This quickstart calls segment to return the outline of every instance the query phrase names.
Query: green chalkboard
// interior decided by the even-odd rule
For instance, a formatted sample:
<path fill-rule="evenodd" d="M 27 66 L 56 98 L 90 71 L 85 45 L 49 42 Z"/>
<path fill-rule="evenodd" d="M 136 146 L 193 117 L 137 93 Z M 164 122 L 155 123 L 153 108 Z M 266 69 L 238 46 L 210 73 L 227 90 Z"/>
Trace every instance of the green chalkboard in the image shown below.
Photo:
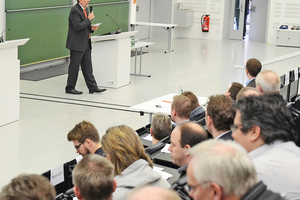
<path fill-rule="evenodd" d="M 60 6 L 71 5 L 71 0 L 6 0 L 5 3 L 5 9 L 8 10 L 12 10 L 27 9 L 34 8 L 51 7 Z"/>
<path fill-rule="evenodd" d="M 66 47 L 66 43 L 68 27 L 68 17 L 72 4 L 65 7 L 47 8 L 43 10 L 36 9 L 21 11 L 10 11 L 10 9 L 15 10 L 16 8 L 11 7 L 11 1 L 16 2 L 22 2 L 25 0 L 6 0 L 6 25 L 11 31 L 6 32 L 6 39 L 11 40 L 29 38 L 31 39 L 24 45 L 19 47 L 19 58 L 22 66 L 59 58 L 69 56 L 69 51 Z M 93 23 L 102 22 L 103 23 L 93 35 L 99 35 L 109 33 L 117 30 L 117 27 L 111 19 L 105 15 L 107 12 L 118 24 L 122 30 L 122 32 L 128 31 L 129 23 L 129 2 L 122 0 L 121 3 L 113 3 L 119 0 L 102 0 L 100 4 L 100 0 L 92 0 L 94 5 L 90 3 L 93 7 L 95 17 L 92 22 Z M 61 0 L 51 0 L 52 4 L 44 4 L 43 6 L 50 6 L 66 4 L 71 1 Z M 34 0 L 27 0 L 27 4 L 33 4 Z M 34 2 L 50 2 L 48 1 L 39 0 Z M 103 1 L 107 2 L 102 5 Z M 22 8 L 23 9 L 25 4 L 24 4 Z"/>

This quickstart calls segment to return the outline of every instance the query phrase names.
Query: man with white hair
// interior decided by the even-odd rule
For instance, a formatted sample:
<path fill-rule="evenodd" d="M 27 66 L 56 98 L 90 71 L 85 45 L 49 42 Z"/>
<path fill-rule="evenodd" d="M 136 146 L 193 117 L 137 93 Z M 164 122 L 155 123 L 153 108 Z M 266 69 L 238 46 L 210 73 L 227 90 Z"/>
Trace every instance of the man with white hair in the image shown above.
<path fill-rule="evenodd" d="M 278 200 L 283 199 L 280 195 L 266 189 L 267 188 L 262 181 L 258 182 L 256 172 L 254 167 L 244 148 L 238 144 L 232 141 L 214 140 L 208 140 L 197 145 L 190 150 L 193 158 L 187 169 L 189 195 L 195 200 L 238 200 Z"/>
<path fill-rule="evenodd" d="M 274 72 L 270 70 L 265 70 L 261 72 L 260 72 L 257 77 L 256 80 L 256 88 L 264 95 L 271 95 L 275 98 L 276 98 L 280 99 L 282 102 L 286 102 L 285 101 L 280 93 L 280 79 L 278 75 Z"/>

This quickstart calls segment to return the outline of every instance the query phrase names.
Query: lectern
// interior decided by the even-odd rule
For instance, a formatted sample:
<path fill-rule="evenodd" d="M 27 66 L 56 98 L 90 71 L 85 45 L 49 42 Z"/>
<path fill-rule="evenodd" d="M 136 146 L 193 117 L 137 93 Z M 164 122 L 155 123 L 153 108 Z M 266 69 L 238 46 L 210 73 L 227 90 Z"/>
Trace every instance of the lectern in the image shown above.
<path fill-rule="evenodd" d="M 130 64 L 131 44 L 131 40 L 130 36 L 136 35 L 137 31 L 132 31 L 128 32 L 124 32 L 119 34 L 98 36 L 94 36 L 91 38 L 92 44 L 92 59 L 94 74 L 98 86 L 114 88 L 118 88 L 129 84 L 130 80 Z"/>
<path fill-rule="evenodd" d="M 0 92 L 1 96 L 0 101 L 0 126 L 2 126 L 15 121 L 19 120 L 19 112 L 20 104 L 19 100 L 20 88 L 20 61 L 18 58 L 18 46 L 24 45 L 29 39 L 28 37 L 27 39 L 23 39 L 8 41 L 0 43 L 0 82 L 1 80 L 0 88 Z"/>

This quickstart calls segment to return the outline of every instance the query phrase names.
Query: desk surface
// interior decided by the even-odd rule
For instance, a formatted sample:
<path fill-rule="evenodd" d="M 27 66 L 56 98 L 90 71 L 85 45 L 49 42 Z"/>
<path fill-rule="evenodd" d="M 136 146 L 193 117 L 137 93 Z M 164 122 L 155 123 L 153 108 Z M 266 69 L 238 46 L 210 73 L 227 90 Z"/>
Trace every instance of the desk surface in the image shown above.
<path fill-rule="evenodd" d="M 145 22 L 136 22 L 132 24 L 136 25 L 145 26 L 149 26 L 164 27 L 174 27 L 179 25 L 175 24 L 169 24 L 159 23 Z"/>
<path fill-rule="evenodd" d="M 143 103 L 130 107 L 132 110 L 153 113 L 161 112 L 164 113 L 168 115 L 170 115 L 171 109 L 171 104 L 173 100 L 173 96 L 178 95 L 174 93 L 170 93 L 170 94 L 165 95 L 152 100 L 147 101 Z M 207 98 L 208 97 L 198 97 L 199 104 L 202 106 L 205 104 L 206 104 Z"/>

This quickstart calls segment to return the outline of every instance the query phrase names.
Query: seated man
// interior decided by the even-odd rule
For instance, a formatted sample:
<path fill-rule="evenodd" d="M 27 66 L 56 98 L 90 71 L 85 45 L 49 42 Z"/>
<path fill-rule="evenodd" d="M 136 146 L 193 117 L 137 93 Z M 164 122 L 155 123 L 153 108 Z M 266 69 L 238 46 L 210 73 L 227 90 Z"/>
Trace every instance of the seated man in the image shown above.
<path fill-rule="evenodd" d="M 193 122 L 184 122 L 176 127 L 172 132 L 171 137 L 171 143 L 168 150 L 172 153 L 170 154 L 174 164 L 178 165 L 180 167 L 178 171 L 181 175 L 182 176 L 186 174 L 186 170 L 187 166 L 190 161 L 191 157 L 188 151 L 188 149 L 189 149 L 195 145 L 207 139 L 207 133 L 205 129 L 201 126 Z"/>
<path fill-rule="evenodd" d="M 91 154 L 83 157 L 83 158 L 75 167 L 72 173 L 73 180 L 74 186 L 74 192 L 78 199 L 87 200 L 91 200 L 95 199 L 100 200 L 112 200 L 112 194 L 116 187 L 116 182 L 114 179 L 114 167 L 112 163 L 107 159 L 103 157 L 96 155 Z"/>
<path fill-rule="evenodd" d="M 181 123 L 187 121 L 189 121 L 189 119 L 191 111 L 191 100 L 185 96 L 181 95 L 175 95 L 173 98 L 173 100 L 171 106 L 171 119 L 175 122 L 176 126 Z"/>
<path fill-rule="evenodd" d="M 203 108 L 203 107 L 200 106 L 198 99 L 196 95 L 190 91 L 184 91 L 181 95 L 188 97 L 191 101 L 191 112 L 189 118 L 190 121 L 196 121 L 201 119 L 205 117 L 205 112 Z"/>
<path fill-rule="evenodd" d="M 298 199 L 300 196 L 300 171 L 298 170 L 300 165 L 300 149 L 294 144 L 295 136 L 295 125 L 293 121 L 291 112 L 281 100 L 269 95 L 264 95 L 260 96 L 252 96 L 239 100 L 236 105 L 237 109 L 236 114 L 232 128 L 233 132 L 232 135 L 236 142 L 240 143 L 249 152 L 249 156 L 252 160 L 256 169 L 259 179 L 265 183 L 269 189 L 275 192 L 279 192 L 285 199 Z"/>
<path fill-rule="evenodd" d="M 163 113 L 155 113 L 153 116 L 151 125 L 150 130 L 151 135 L 153 139 L 152 142 L 153 145 L 160 141 L 162 139 L 166 137 L 171 134 L 172 129 L 172 125 L 171 120 L 169 116 Z"/>
<path fill-rule="evenodd" d="M 254 58 L 252 58 L 248 60 L 245 67 L 246 77 L 247 75 L 248 81 L 244 84 L 248 87 L 252 87 L 254 88 L 256 87 L 256 83 L 255 79 L 260 72 L 262 67 L 262 65 L 260 61 Z"/>
<path fill-rule="evenodd" d="M 0 194 L 0 199 L 3 200 L 54 200 L 56 195 L 56 193 L 54 187 L 52 186 L 47 178 L 41 175 L 35 174 L 21 174 L 12 180 L 8 185 L 4 186 Z"/>
<path fill-rule="evenodd" d="M 206 109 L 206 117 L 205 119 L 208 132 L 212 135 L 214 139 L 222 139 L 226 140 L 228 139 L 232 140 L 230 126 L 233 122 L 235 115 L 235 110 L 233 106 L 233 100 L 230 98 L 228 98 L 223 95 L 214 95 L 216 96 L 211 96 L 209 97 Z"/>
<path fill-rule="evenodd" d="M 242 84 L 235 82 L 232 83 L 232 84 L 225 93 L 224 95 L 229 98 L 232 98 L 235 102 L 236 100 L 237 94 L 238 94 L 240 90 L 244 87 Z"/>
<path fill-rule="evenodd" d="M 67 137 L 68 141 L 72 141 L 76 150 L 76 152 L 83 156 L 90 153 L 95 154 L 102 155 L 100 156 L 105 156 L 105 154 L 102 148 L 99 135 L 97 130 L 93 124 L 87 121 L 83 121 L 79 123 L 68 133 Z"/>
<path fill-rule="evenodd" d="M 237 95 L 236 101 L 238 101 L 243 98 L 245 97 L 252 96 L 257 96 L 262 95 L 260 91 L 258 89 L 251 87 L 245 87 L 241 89 Z"/>
<path fill-rule="evenodd" d="M 188 191 L 190 196 L 195 200 L 200 200 L 204 199 L 209 200 L 265 200 L 267 199 L 278 200 L 284 199 L 280 195 L 266 189 L 267 188 L 262 181 L 258 181 L 255 169 L 244 148 L 233 141 L 215 140 L 207 140 L 193 147 L 191 151 L 193 158 L 189 165 L 187 170 L 188 184 Z"/>
<path fill-rule="evenodd" d="M 278 75 L 274 72 L 270 70 L 265 70 L 261 72 L 260 72 L 257 77 L 256 80 L 256 88 L 264 95 L 271 95 L 275 98 L 277 98 L 284 102 L 286 102 L 285 101 L 280 93 L 280 79 Z"/>

